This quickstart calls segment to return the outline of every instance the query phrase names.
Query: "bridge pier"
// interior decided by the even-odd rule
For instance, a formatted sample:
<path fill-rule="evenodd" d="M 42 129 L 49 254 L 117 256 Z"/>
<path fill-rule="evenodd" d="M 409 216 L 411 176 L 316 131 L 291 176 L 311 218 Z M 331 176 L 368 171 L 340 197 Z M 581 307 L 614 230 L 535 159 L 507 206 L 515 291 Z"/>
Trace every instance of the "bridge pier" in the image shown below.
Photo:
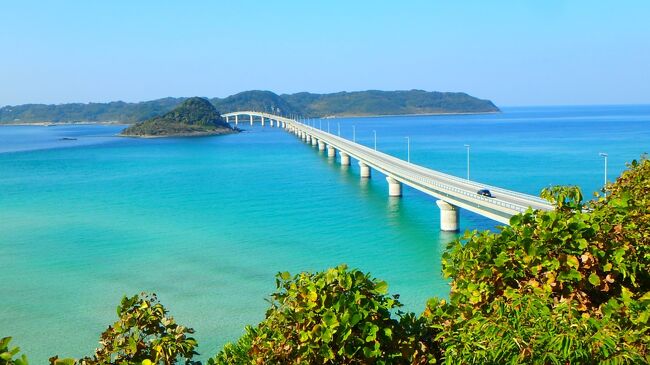
<path fill-rule="evenodd" d="M 250 115 L 250 125 L 253 126 L 254 118 L 254 116 L 252 115 Z"/>
<path fill-rule="evenodd" d="M 360 177 L 363 178 L 370 178 L 371 176 L 371 171 L 370 166 L 361 161 L 359 161 L 360 171 Z"/>
<path fill-rule="evenodd" d="M 301 137 L 303 141 L 307 141 L 308 140 L 308 136 L 307 133 L 303 132 L 300 133 L 302 133 L 302 137 Z"/>
<path fill-rule="evenodd" d="M 235 124 L 237 127 L 238 123 L 238 115 L 235 115 Z"/>
<path fill-rule="evenodd" d="M 311 141 L 311 145 L 314 146 L 316 146 L 318 143 L 318 139 L 314 137 L 312 137 Z"/>
<path fill-rule="evenodd" d="M 265 126 L 265 120 L 263 116 L 259 117 L 261 118 L 261 125 L 264 126 Z"/>
<path fill-rule="evenodd" d="M 325 143 L 321 140 L 319 140 L 318 143 L 318 150 L 320 151 L 324 151 L 325 149 Z"/>
<path fill-rule="evenodd" d="M 446 231 L 455 232 L 459 231 L 459 207 L 452 205 L 447 202 L 443 200 L 437 200 L 436 203 L 440 209 L 440 227 L 442 231 Z"/>
<path fill-rule="evenodd" d="M 402 195 L 402 183 L 397 180 L 387 175 L 386 179 L 388 183 L 389 187 L 389 196 L 392 197 L 401 197 Z"/>
<path fill-rule="evenodd" d="M 328 145 L 327 148 L 327 156 L 331 158 L 334 158 L 336 155 L 336 151 L 334 147 L 330 145 Z"/>
<path fill-rule="evenodd" d="M 350 166 L 350 157 L 348 154 L 341 151 L 339 151 L 340 156 L 341 160 L 341 165 L 344 166 Z"/>

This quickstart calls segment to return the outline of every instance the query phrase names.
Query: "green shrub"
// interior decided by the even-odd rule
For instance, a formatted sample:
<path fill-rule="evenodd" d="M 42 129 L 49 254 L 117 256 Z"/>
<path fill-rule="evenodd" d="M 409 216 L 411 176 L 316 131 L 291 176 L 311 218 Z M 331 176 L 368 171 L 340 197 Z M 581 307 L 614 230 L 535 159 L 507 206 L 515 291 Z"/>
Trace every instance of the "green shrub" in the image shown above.
<path fill-rule="evenodd" d="M 10 348 L 9 345 L 12 339 L 11 337 L 0 338 L 0 365 L 28 365 L 28 361 L 26 355 L 22 354 L 19 358 L 13 359 L 18 354 L 20 350 L 18 347 Z"/>
<path fill-rule="evenodd" d="M 124 297 L 117 309 L 119 319 L 102 334 L 100 340 L 100 346 L 92 357 L 86 357 L 77 361 L 70 359 L 59 359 L 57 355 L 49 360 L 52 365 L 104 365 L 109 364 L 132 365 L 147 365 L 200 364 L 192 360 L 197 343 L 189 334 L 193 333 L 192 329 L 176 324 L 172 317 L 167 316 L 167 310 L 159 303 L 155 294 L 149 295 L 144 293 L 140 296 Z"/>
<path fill-rule="evenodd" d="M 272 296 L 271 308 L 267 311 L 265 320 L 255 327 L 248 327 L 244 336 L 235 344 L 228 345 L 216 356 L 210 360 L 209 364 L 304 364 L 363 364 L 408 363 L 408 359 L 427 351 L 428 344 L 419 340 L 433 336 L 422 336 L 423 322 L 412 315 L 405 315 L 397 310 L 401 305 L 397 296 L 390 296 L 386 293 L 389 285 L 357 270 L 349 270 L 343 265 L 317 274 L 302 273 L 292 277 L 287 272 L 276 275 L 277 290 Z"/>
<path fill-rule="evenodd" d="M 531 211 L 512 217 L 510 226 L 502 227 L 499 233 L 473 232 L 450 244 L 443 258 L 443 274 L 452 280 L 449 304 L 438 300 L 431 301 L 424 315 L 439 332 L 437 339 L 443 349 L 445 363 L 490 364 L 513 363 L 639 364 L 648 362 L 650 337 L 650 171 L 650 161 L 642 158 L 641 162 L 633 162 L 617 181 L 609 186 L 606 194 L 587 204 L 582 203 L 578 188 L 551 188 L 542 193 L 558 206 L 553 212 Z"/>

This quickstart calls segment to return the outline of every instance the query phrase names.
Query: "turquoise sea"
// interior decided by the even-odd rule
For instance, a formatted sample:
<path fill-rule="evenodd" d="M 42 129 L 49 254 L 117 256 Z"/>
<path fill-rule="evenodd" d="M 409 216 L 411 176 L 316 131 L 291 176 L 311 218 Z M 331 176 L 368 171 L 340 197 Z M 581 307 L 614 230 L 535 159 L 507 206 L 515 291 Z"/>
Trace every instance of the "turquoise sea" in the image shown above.
<path fill-rule="evenodd" d="M 265 300 L 275 287 L 274 274 L 279 271 L 322 270 L 345 262 L 389 282 L 391 293 L 399 293 L 406 310 L 421 312 L 428 297 L 447 295 L 448 287 L 440 272 L 440 258 L 446 244 L 456 235 L 439 232 L 439 214 L 434 199 L 406 187 L 402 199 L 388 199 L 385 179 L 374 171 L 371 181 L 360 181 L 356 162 L 348 170 L 279 128 L 240 125 L 248 130 L 238 135 L 196 138 L 138 139 L 114 137 L 124 126 L 83 125 L 50 127 L 30 126 L 0 126 L 0 337 L 12 335 L 34 364 L 43 364 L 54 354 L 72 358 L 93 353 L 100 333 L 115 320 L 115 308 L 123 294 L 155 292 L 179 322 L 195 328 L 202 360 L 214 354 L 225 342 L 241 336 L 244 326 L 261 320 L 268 305 Z M 466 176 L 466 143 L 471 145 L 471 179 L 534 194 L 551 184 L 578 184 L 588 195 L 603 186 L 604 162 L 598 152 L 609 153 L 609 179 L 618 175 L 629 161 L 650 150 L 650 105 L 581 107 L 505 108 L 501 114 L 480 115 L 384 117 L 316 120 L 315 125 L 351 137 L 354 125 L 357 142 L 372 146 L 375 130 L 380 150 L 406 158 L 406 136 L 410 137 L 412 162 L 459 176 Z M 495 229 L 495 222 L 462 210 L 461 229 Z"/>

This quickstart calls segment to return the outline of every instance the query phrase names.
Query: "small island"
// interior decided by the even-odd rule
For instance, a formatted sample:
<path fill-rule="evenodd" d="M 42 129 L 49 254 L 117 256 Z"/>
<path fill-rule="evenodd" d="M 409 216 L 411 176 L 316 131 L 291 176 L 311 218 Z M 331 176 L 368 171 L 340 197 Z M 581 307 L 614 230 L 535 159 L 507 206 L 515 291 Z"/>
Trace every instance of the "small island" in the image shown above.
<path fill-rule="evenodd" d="M 187 99 L 174 109 L 162 115 L 135 124 L 123 130 L 120 135 L 124 136 L 149 138 L 158 137 L 183 136 L 195 136 L 218 135 L 236 133 L 240 131 L 230 126 L 221 116 L 215 108 L 208 100 L 198 97 L 192 97 Z"/>

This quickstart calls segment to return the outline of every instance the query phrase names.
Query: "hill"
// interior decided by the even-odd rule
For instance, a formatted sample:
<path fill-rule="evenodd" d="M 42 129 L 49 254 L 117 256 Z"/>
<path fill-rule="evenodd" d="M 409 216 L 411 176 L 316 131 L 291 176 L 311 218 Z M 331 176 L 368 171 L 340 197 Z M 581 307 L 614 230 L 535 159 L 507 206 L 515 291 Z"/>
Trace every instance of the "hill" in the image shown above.
<path fill-rule="evenodd" d="M 266 111 L 278 114 L 288 115 L 301 113 L 301 111 L 290 104 L 282 97 L 270 91 L 264 91 L 254 90 L 239 93 L 222 99 L 218 98 L 209 99 L 217 109 L 221 111 L 228 112 L 242 110 Z"/>
<path fill-rule="evenodd" d="M 179 136 L 191 136 L 204 135 L 227 134 L 236 132 L 238 130 L 232 128 L 223 119 L 220 114 L 216 109 L 208 100 L 198 97 L 193 97 L 184 101 L 177 107 L 161 116 L 155 117 L 133 125 L 122 131 L 121 135 L 127 136 L 148 137 Z"/>
<path fill-rule="evenodd" d="M 130 124 L 145 120 L 167 112 L 180 104 L 186 98 L 168 98 L 136 103 L 128 103 L 120 101 L 105 103 L 73 103 L 56 105 L 34 104 L 27 104 L 15 106 L 7 106 L 0 108 L 0 123 L 21 123 L 44 122 L 64 123 L 79 122 L 118 122 Z"/>
<path fill-rule="evenodd" d="M 464 93 L 438 92 L 429 92 L 421 90 L 397 91 L 382 91 L 374 90 L 354 92 L 342 92 L 327 94 L 299 93 L 278 95 L 270 91 L 253 90 L 243 92 L 224 98 L 213 98 L 209 100 L 221 113 L 241 110 L 254 110 L 315 118 L 333 116 L 354 116 L 457 113 L 489 113 L 500 111 L 490 100 L 482 100 Z M 168 98 L 136 103 L 117 102 L 84 104 L 80 103 L 54 105 L 36 104 L 28 104 L 16 106 L 7 106 L 0 108 L 0 123 L 23 123 L 46 122 L 62 123 L 83 122 L 117 122 L 129 124 L 143 121 L 168 112 L 188 98 Z"/>
<path fill-rule="evenodd" d="M 471 113 L 482 113 L 499 112 L 498 108 L 489 100 L 482 100 L 463 93 L 439 92 L 429 92 L 421 90 L 397 91 L 389 91 L 370 90 L 358 92 L 343 92 L 328 94 L 322 94 L 300 93 L 282 96 L 288 103 L 303 111 L 304 115 L 321 117 L 328 116 L 360 116 L 383 115 L 428 114 Z"/>

